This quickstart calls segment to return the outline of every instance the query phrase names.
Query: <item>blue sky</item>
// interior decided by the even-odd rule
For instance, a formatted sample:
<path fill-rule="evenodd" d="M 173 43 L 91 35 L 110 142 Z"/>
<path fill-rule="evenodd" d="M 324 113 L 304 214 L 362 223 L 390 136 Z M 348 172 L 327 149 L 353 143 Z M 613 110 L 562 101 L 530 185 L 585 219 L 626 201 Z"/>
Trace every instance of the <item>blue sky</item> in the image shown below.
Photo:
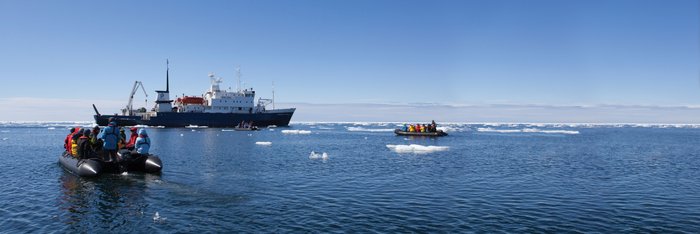
<path fill-rule="evenodd" d="M 402 104 L 428 103 L 458 105 L 498 105 L 593 106 L 597 105 L 644 106 L 700 106 L 700 0 L 653 1 L 634 0 L 594 1 L 210 1 L 1 1 L 0 5 L 0 78 L 4 83 L 0 88 L 0 108 L 10 112 L 23 102 L 40 109 L 42 100 L 52 100 L 50 105 L 75 104 L 65 110 L 75 111 L 86 102 L 114 111 L 125 102 L 134 80 L 143 81 L 153 102 L 153 90 L 164 88 L 165 58 L 171 61 L 171 89 L 174 94 L 199 95 L 209 87 L 207 73 L 214 72 L 225 79 L 225 86 L 235 87 L 235 65 L 241 65 L 244 82 L 258 90 L 259 96 L 269 97 L 271 83 L 275 81 L 277 102 L 323 104 L 366 103 Z M 30 109 L 23 112 L 0 120 L 30 119 Z M 566 122 L 571 117 L 558 113 L 560 121 Z"/>

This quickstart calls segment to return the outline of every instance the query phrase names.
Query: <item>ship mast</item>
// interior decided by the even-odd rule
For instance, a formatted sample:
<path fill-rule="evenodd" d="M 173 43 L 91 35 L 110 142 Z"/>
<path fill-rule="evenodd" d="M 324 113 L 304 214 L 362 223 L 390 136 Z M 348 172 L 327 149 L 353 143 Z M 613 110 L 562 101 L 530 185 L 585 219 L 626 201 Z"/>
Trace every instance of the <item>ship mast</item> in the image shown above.
<path fill-rule="evenodd" d="M 273 108 L 272 108 L 274 111 L 275 107 L 275 91 L 274 80 L 272 83 L 272 104 Z"/>
<path fill-rule="evenodd" d="M 241 69 L 239 64 L 236 68 L 237 78 L 237 92 L 240 92 L 241 90 L 241 71 L 240 71 Z"/>
<path fill-rule="evenodd" d="M 170 60 L 166 59 L 166 92 L 169 92 L 169 61 Z"/>

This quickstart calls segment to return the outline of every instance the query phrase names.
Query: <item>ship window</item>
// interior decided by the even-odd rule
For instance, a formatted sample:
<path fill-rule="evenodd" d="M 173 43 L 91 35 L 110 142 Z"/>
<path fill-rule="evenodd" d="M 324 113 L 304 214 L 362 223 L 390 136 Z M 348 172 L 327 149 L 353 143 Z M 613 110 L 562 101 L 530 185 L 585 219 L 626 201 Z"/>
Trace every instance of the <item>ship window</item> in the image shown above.
<path fill-rule="evenodd" d="M 242 110 L 242 108 L 240 107 L 238 107 L 238 110 Z"/>

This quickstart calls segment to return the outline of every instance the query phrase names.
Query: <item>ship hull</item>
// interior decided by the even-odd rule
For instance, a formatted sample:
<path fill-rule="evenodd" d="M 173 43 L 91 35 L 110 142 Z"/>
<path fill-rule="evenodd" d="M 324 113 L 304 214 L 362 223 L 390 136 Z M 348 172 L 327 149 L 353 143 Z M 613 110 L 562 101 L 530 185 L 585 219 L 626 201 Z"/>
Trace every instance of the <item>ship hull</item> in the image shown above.
<path fill-rule="evenodd" d="M 277 110 L 268 112 L 247 114 L 241 113 L 201 113 L 193 112 L 189 113 L 171 112 L 158 112 L 156 116 L 151 116 L 147 118 L 143 118 L 139 116 L 109 115 L 94 115 L 96 123 L 101 126 L 107 126 L 109 118 L 113 118 L 119 126 L 147 125 L 152 126 L 179 127 L 184 127 L 192 125 L 214 127 L 235 127 L 242 122 L 253 122 L 253 126 L 264 127 L 271 125 L 282 126 L 288 126 L 295 109 L 290 109 L 287 111 L 279 111 Z"/>

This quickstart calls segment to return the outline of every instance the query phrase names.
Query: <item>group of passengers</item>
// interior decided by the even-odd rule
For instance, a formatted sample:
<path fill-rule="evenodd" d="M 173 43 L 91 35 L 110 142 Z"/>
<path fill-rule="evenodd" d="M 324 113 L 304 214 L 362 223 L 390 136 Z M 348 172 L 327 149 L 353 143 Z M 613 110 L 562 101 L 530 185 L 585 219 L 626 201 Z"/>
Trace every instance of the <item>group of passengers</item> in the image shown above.
<path fill-rule="evenodd" d="M 432 123 L 428 124 L 404 124 L 402 131 L 407 132 L 415 132 L 419 133 L 434 132 L 438 132 L 437 127 L 437 125 L 433 119 Z"/>
<path fill-rule="evenodd" d="M 96 126 L 91 130 L 87 128 L 83 129 L 77 127 L 70 129 L 70 133 L 65 137 L 64 146 L 67 153 L 76 158 L 80 159 L 97 158 L 101 158 L 106 161 L 110 162 L 115 161 L 121 161 L 117 153 L 118 150 L 126 149 L 138 154 L 148 154 L 151 142 L 145 129 L 139 129 L 135 127 L 130 128 L 130 136 L 127 142 L 125 128 L 120 128 L 114 120 L 110 118 L 108 126 L 102 129 Z"/>

